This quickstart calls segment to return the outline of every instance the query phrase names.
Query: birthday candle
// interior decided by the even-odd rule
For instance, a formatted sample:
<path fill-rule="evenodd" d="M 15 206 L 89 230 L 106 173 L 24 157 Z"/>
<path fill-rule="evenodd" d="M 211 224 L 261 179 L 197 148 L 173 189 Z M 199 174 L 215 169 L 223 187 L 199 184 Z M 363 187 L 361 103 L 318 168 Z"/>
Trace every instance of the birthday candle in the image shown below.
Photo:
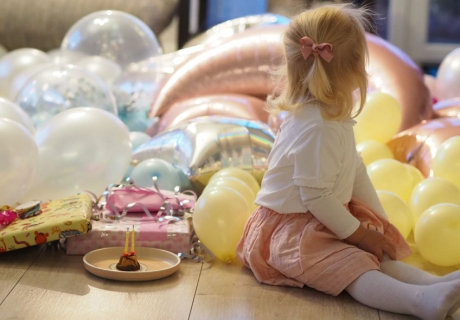
<path fill-rule="evenodd" d="M 125 239 L 125 243 L 124 254 L 127 254 L 128 252 L 128 248 L 129 236 L 129 232 L 127 231 L 125 235 L 126 236 Z"/>
<path fill-rule="evenodd" d="M 135 236 L 134 225 L 133 226 L 132 232 L 131 245 L 131 252 L 135 253 L 133 252 L 135 252 L 134 245 L 134 240 Z"/>

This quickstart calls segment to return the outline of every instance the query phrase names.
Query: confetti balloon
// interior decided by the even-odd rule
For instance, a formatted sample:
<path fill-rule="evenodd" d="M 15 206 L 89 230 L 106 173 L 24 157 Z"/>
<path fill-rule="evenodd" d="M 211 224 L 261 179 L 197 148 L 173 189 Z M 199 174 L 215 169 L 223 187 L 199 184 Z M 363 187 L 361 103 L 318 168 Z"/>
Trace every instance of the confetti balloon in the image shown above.
<path fill-rule="evenodd" d="M 117 115 L 117 111 L 114 98 L 112 93 L 106 84 L 98 77 L 88 72 L 81 67 L 70 65 L 55 65 L 55 66 L 44 69 L 31 78 L 20 91 L 17 96 L 15 101 L 30 117 L 36 128 L 40 127 L 43 123 L 62 111 L 78 107 L 91 107 L 101 109 Z"/>
<path fill-rule="evenodd" d="M 393 193 L 388 191 L 379 190 L 377 193 L 384 210 L 388 217 L 390 222 L 395 226 L 404 238 L 408 237 L 412 229 L 412 216 L 409 208 L 405 202 L 400 197 Z"/>
<path fill-rule="evenodd" d="M 428 261 L 436 265 L 445 267 L 460 264 L 460 237 L 460 206 L 455 204 L 446 204 L 444 203 L 435 205 L 427 209 L 420 217 L 416 225 L 414 232 L 415 243 L 421 255 Z"/>
<path fill-rule="evenodd" d="M 434 205 L 442 203 L 451 203 L 460 205 L 460 192 L 456 185 L 445 179 L 436 177 L 432 177 L 424 180 L 415 186 L 411 194 L 409 202 L 409 206 L 411 210 L 413 218 L 413 226 L 415 226 L 420 216 L 429 208 Z"/>
<path fill-rule="evenodd" d="M 67 32 L 61 44 L 61 49 L 72 51 L 90 56 L 99 56 L 113 61 L 123 68 L 132 63 L 141 61 L 153 56 L 160 55 L 162 50 L 154 33 L 143 21 L 132 15 L 124 12 L 112 10 L 106 10 L 92 13 L 78 20 Z"/>

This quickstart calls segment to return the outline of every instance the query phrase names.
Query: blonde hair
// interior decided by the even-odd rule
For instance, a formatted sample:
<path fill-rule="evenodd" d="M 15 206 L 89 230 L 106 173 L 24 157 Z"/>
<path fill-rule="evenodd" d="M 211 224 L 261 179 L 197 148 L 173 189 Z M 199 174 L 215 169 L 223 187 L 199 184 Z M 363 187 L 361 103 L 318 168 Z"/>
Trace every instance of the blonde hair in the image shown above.
<path fill-rule="evenodd" d="M 353 103 L 353 92 L 358 88 L 360 95 L 360 105 L 353 116 L 357 116 L 361 111 L 366 99 L 367 81 L 366 63 L 368 54 L 365 33 L 365 28 L 368 22 L 366 18 L 368 13 L 366 9 L 354 7 L 350 4 L 331 4 L 321 5 L 305 11 L 293 18 L 284 34 L 283 40 L 285 59 L 285 63 L 277 73 L 279 81 L 274 94 L 267 99 L 267 111 L 274 112 L 293 110 L 310 102 L 318 102 L 321 107 L 323 117 L 327 119 L 339 120 L 351 117 L 354 108 Z M 316 43 L 331 43 L 333 58 L 329 63 L 317 55 L 310 55 L 305 61 L 302 55 L 300 41 L 301 37 L 309 37 Z"/>

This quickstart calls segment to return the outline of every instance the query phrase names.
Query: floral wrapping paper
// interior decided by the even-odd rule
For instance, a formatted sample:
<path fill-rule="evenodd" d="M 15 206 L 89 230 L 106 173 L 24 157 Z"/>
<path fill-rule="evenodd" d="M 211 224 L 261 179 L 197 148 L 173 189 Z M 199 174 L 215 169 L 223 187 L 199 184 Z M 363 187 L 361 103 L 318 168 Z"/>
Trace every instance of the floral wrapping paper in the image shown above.
<path fill-rule="evenodd" d="M 143 214 L 133 213 L 128 213 L 128 215 L 119 220 L 105 221 L 92 221 L 92 230 L 85 234 L 77 236 L 66 240 L 66 253 L 69 255 L 84 255 L 93 250 L 109 247 L 124 247 L 125 243 L 125 234 L 127 230 L 131 231 L 134 226 L 135 234 L 135 247 L 147 247 L 161 249 L 176 253 L 187 253 L 190 251 L 191 229 L 189 220 L 187 219 L 167 223 L 155 221 Z"/>
<path fill-rule="evenodd" d="M 86 233 L 91 229 L 92 201 L 91 197 L 86 193 L 47 202 L 41 204 L 42 213 L 36 216 L 24 219 L 17 219 L 4 228 L 0 229 L 0 253 L 13 250 L 71 237 Z"/>

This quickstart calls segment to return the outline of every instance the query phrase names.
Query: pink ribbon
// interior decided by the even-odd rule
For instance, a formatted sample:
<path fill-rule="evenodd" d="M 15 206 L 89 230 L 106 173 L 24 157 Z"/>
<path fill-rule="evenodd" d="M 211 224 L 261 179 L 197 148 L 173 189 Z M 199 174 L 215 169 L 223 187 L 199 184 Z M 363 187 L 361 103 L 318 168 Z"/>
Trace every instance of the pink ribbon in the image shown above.
<path fill-rule="evenodd" d="M 308 37 L 304 37 L 300 39 L 300 44 L 302 45 L 301 50 L 304 60 L 306 60 L 311 54 L 316 55 L 320 55 L 322 59 L 326 61 L 326 62 L 330 62 L 331 61 L 333 57 L 332 50 L 332 45 L 328 43 L 324 43 L 318 44 L 314 43 L 313 40 Z"/>

